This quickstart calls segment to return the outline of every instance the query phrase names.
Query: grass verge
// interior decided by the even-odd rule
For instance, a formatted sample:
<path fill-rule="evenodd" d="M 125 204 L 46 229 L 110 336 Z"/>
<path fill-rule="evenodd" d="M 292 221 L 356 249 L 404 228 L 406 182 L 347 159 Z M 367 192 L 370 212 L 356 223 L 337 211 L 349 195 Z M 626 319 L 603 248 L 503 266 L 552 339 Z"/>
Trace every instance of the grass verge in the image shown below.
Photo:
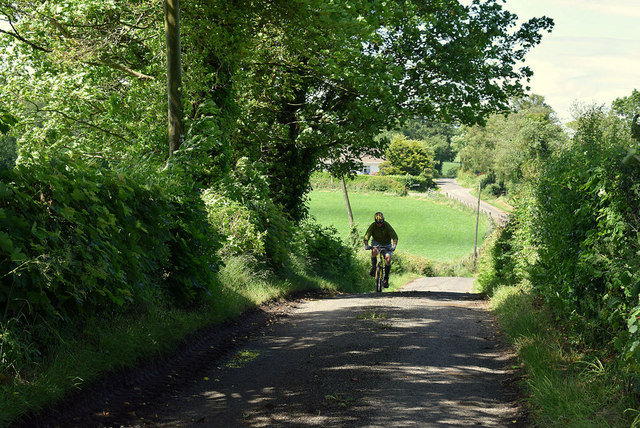
<path fill-rule="evenodd" d="M 635 410 L 629 410 L 632 401 L 625 396 L 624 383 L 609 364 L 591 356 L 587 350 L 580 350 L 568 344 L 549 312 L 536 299 L 532 291 L 525 286 L 502 286 L 495 288 L 491 301 L 492 310 L 497 314 L 503 330 L 507 334 L 520 358 L 525 375 L 523 381 L 528 395 L 526 399 L 535 427 L 568 427 L 583 428 L 622 427 L 637 426 L 634 420 L 639 413 Z"/>

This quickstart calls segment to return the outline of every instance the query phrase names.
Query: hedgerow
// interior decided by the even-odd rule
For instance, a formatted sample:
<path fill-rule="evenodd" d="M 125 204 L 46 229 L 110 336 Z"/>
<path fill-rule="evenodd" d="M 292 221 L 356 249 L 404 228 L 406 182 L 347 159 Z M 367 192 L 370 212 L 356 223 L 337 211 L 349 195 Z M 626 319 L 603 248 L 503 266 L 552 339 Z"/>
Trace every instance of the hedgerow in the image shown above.
<path fill-rule="evenodd" d="M 0 285 L 0 305 L 3 326 L 19 321 L 21 328 L 37 333 L 31 340 L 45 342 L 51 332 L 33 326 L 50 326 L 50 330 L 61 323 L 81 322 L 85 316 L 123 311 L 145 301 L 157 301 L 182 306 L 197 302 L 199 296 L 207 292 L 214 279 L 220 260 L 215 254 L 220 242 L 208 226 L 204 204 L 198 195 L 175 197 L 153 187 L 148 187 L 115 172 L 102 169 L 83 161 L 66 157 L 59 157 L 46 160 L 37 160 L 3 172 L 0 182 Z M 4 345 L 5 336 L 1 336 L 0 344 Z"/>
<path fill-rule="evenodd" d="M 511 223 L 498 239 L 485 272 L 478 280 L 490 289 L 495 281 L 505 283 L 529 282 L 537 294 L 548 303 L 575 343 L 598 352 L 604 360 L 616 361 L 620 369 L 628 374 L 630 385 L 637 384 L 640 377 L 640 242 L 640 166 L 626 155 L 639 145 L 631 139 L 627 124 L 596 107 L 584 113 L 578 121 L 577 131 L 571 142 L 538 166 L 537 172 L 521 185 Z"/>
<path fill-rule="evenodd" d="M 406 175 L 377 175 L 373 176 L 365 175 L 358 175 L 346 180 L 347 189 L 357 191 L 374 191 L 404 195 L 409 191 L 426 191 L 436 186 L 430 177 Z M 328 172 L 316 172 L 311 179 L 311 184 L 313 188 L 318 189 L 330 188 L 335 189 L 340 186 L 340 179 L 331 179 Z"/>

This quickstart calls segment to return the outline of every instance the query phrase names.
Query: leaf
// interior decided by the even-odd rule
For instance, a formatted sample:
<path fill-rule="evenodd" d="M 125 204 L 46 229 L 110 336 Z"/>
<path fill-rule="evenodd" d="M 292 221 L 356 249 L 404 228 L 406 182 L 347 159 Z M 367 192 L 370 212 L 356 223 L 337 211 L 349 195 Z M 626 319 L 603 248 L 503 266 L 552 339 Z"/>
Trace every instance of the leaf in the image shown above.
<path fill-rule="evenodd" d="M 14 248 L 13 242 L 8 234 L 0 231 L 0 249 L 7 253 L 11 254 L 13 252 Z"/>
<path fill-rule="evenodd" d="M 80 200 L 85 199 L 85 196 L 83 192 L 78 188 L 76 188 L 71 194 L 72 199 L 76 200 L 76 201 Z"/>

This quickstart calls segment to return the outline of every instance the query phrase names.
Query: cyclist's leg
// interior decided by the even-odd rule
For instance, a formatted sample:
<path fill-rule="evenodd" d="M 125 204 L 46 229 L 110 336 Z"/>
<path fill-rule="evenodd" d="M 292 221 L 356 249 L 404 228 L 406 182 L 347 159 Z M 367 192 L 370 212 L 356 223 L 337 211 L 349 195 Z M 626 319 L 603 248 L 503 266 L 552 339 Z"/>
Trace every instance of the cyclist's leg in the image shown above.
<path fill-rule="evenodd" d="M 388 251 L 384 253 L 385 259 L 385 265 L 384 270 L 385 268 L 384 277 L 384 287 L 388 287 L 389 276 L 391 264 L 391 253 L 392 252 Z"/>
<path fill-rule="evenodd" d="M 375 276 L 376 263 L 377 255 L 377 251 L 374 247 L 371 251 L 371 266 L 370 273 L 369 271 L 370 276 Z"/>

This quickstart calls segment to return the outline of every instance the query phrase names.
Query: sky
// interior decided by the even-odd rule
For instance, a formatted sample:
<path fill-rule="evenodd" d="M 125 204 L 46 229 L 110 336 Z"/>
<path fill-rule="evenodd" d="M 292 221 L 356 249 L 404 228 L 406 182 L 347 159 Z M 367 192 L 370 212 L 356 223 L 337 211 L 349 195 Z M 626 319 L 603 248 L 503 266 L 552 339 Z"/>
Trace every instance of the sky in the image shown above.
<path fill-rule="evenodd" d="M 506 0 L 504 8 L 516 14 L 522 21 L 534 17 L 547 16 L 554 19 L 555 25 L 551 34 L 545 33 L 541 43 L 528 54 L 525 64 L 535 72 L 530 82 L 531 92 L 545 97 L 545 101 L 555 110 L 560 120 L 565 123 L 572 120 L 572 104 L 586 106 L 594 104 L 609 106 L 617 98 L 631 95 L 634 89 L 640 90 L 640 0 Z"/>

